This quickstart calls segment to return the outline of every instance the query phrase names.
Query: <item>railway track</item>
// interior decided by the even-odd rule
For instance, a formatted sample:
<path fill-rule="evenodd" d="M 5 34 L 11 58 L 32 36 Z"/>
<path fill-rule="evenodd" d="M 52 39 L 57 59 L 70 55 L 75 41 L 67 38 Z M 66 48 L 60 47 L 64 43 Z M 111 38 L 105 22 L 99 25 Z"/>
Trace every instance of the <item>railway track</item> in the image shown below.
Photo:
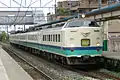
<path fill-rule="evenodd" d="M 100 72 L 99 70 L 93 71 L 84 71 L 79 69 L 75 69 L 67 66 L 63 66 L 66 68 L 78 73 L 79 74 L 85 76 L 92 77 L 93 79 L 94 80 L 94 79 L 103 80 L 109 80 L 107 79 L 112 80 L 120 80 L 120 78 L 115 76 L 111 74 L 109 74 L 105 72 Z"/>
<path fill-rule="evenodd" d="M 60 62 L 54 62 L 57 64 L 63 66 L 63 67 L 75 72 L 76 72 L 81 75 L 91 77 L 94 79 L 103 80 L 109 80 L 107 79 L 112 80 L 120 80 L 120 77 L 118 77 L 114 75 L 110 74 L 106 72 L 100 72 L 100 70 L 87 71 L 85 70 L 77 69 L 70 67 L 72 66 L 68 66 L 58 63 Z M 90 80 L 91 80 L 91 79 L 90 78 Z"/>
<path fill-rule="evenodd" d="M 92 77 L 102 80 L 106 80 L 104 79 L 109 80 L 107 79 L 114 80 L 120 80 L 120 78 L 113 75 L 108 74 L 108 73 L 96 71 L 94 72 L 95 71 L 91 72 L 89 72 L 85 73 Z"/>
<path fill-rule="evenodd" d="M 87 79 L 90 80 L 109 80 L 107 79 L 112 80 L 120 80 L 120 78 L 115 76 L 116 75 L 109 74 L 105 72 L 100 72 L 99 70 L 95 71 L 85 71 L 78 69 L 73 68 L 69 66 L 64 65 L 57 63 L 55 64 L 58 64 L 64 67 L 65 68 L 66 68 L 74 72 L 76 72 L 84 77 L 84 76 L 87 77 L 85 76 L 90 77 L 94 79 Z M 36 68 L 34 69 L 36 70 L 40 71 L 39 70 L 36 66 L 34 66 L 30 63 L 29 63 L 23 58 L 17 54 L 15 52 L 15 56 L 17 56 L 21 58 L 26 62 Z M 47 80 L 54 80 L 54 79 L 50 78 L 52 77 L 48 77 L 48 79 L 47 78 L 47 76 L 46 74 L 45 76 Z M 44 77 L 44 72 L 42 74 Z M 11 50 L 10 49 L 10 51 L 11 51 Z M 13 51 L 13 53 L 14 53 L 14 52 Z M 41 74 L 41 71 L 40 72 Z"/>
<path fill-rule="evenodd" d="M 26 65 L 30 67 L 30 70 L 33 70 L 30 72 L 35 72 L 33 73 L 39 75 L 37 76 L 37 79 L 32 75 L 31 78 L 32 76 L 34 80 L 37 80 L 38 80 L 38 76 L 40 75 L 42 76 L 39 77 L 41 78 L 43 79 L 39 79 L 40 80 L 55 80 L 48 75 L 42 71 L 37 68 L 37 67 L 33 65 L 25 59 L 18 54 L 5 47 L 3 47 L 5 51 L 7 51 L 10 55 L 12 57 L 18 62 L 22 62 L 23 65 Z M 31 74 L 30 73 L 30 75 L 31 75 Z M 34 79 L 34 78 L 35 78 L 36 79 Z"/>

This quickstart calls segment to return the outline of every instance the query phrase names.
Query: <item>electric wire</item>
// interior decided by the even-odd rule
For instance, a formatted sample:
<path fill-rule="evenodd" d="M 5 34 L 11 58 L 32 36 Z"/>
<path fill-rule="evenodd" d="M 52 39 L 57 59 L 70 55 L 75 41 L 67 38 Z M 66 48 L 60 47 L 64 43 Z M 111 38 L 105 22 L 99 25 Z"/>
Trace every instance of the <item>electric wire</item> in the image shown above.
<path fill-rule="evenodd" d="M 10 7 L 5 4 L 5 2 L 4 4 L 1 0 L 0 3 L 6 6 L 6 7 Z"/>
<path fill-rule="evenodd" d="M 53 1 L 54 0 L 52 0 L 48 2 L 44 5 L 42 6 L 44 7 Z"/>
<path fill-rule="evenodd" d="M 23 20 L 27 13 L 30 6 L 37 2 L 39 0 L 37 0 L 32 3 L 32 0 L 31 0 L 29 6 L 28 6 L 26 11 L 25 14 L 22 19 L 18 21 L 18 23 L 22 23 L 20 22 Z M 16 18 L 15 22 L 17 20 Z M 21 5 L 21 4 L 20 3 L 20 5 Z M 17 17 L 18 17 L 18 16 L 17 15 Z M 14 24 L 15 24 L 15 23 L 14 22 Z M 17 24 L 17 23 L 16 22 L 16 24 Z"/>
<path fill-rule="evenodd" d="M 24 18 L 26 15 L 28 11 L 30 6 L 31 6 L 32 2 L 32 0 L 31 0 L 29 5 L 28 6 L 24 16 L 23 16 L 21 20 L 18 21 L 18 23 L 22 23 L 21 22 Z"/>
<path fill-rule="evenodd" d="M 17 21 L 17 17 L 19 17 L 20 8 L 25 6 L 22 5 L 22 1 L 21 0 L 21 4 L 14 0 L 13 1 L 19 5 L 21 6 L 18 8 L 18 12 L 16 17 L 12 25 L 18 24 L 16 23 L 15 22 Z M 37 0 L 32 3 L 32 0 L 31 1 L 28 7 L 26 7 L 27 9 L 24 16 L 23 16 L 21 20 L 19 20 L 18 23 L 21 23 L 22 19 L 23 20 L 27 13 L 30 6 L 37 2 L 39 0 Z M 47 5 L 51 2 L 54 0 L 52 0 L 50 1 L 43 6 L 43 7 Z M 6 6 L 9 7 L 7 5 L 0 1 L 0 3 L 1 3 Z M 31 9 L 32 9 L 32 8 L 31 7 Z"/>
<path fill-rule="evenodd" d="M 16 16 L 14 17 L 16 17 L 13 23 L 13 25 L 15 25 L 15 21 L 16 22 L 19 15 L 21 5 L 22 5 L 22 0 L 21 1 L 20 5 L 21 3 L 20 7 L 18 8 L 18 12 Z"/>
<path fill-rule="evenodd" d="M 19 3 L 15 0 L 11 0 L 13 1 L 22 7 L 25 7 L 23 5 Z"/>
<path fill-rule="evenodd" d="M 31 0 L 29 6 L 28 6 L 24 16 L 23 16 L 21 20 L 18 21 L 18 23 L 21 23 L 22 19 L 23 20 L 27 13 L 30 6 L 37 2 L 39 0 L 37 0 L 32 3 L 32 0 Z M 17 23 L 16 22 L 16 24 L 17 24 Z"/>

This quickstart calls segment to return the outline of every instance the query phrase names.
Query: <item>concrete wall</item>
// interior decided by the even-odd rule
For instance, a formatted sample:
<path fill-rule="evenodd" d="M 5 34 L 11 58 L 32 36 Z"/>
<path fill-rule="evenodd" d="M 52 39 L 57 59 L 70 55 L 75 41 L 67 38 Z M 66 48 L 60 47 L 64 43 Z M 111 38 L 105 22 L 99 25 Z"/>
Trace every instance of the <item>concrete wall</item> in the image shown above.
<path fill-rule="evenodd" d="M 113 20 L 108 22 L 108 27 L 109 25 L 108 30 L 110 32 L 120 32 L 120 20 L 118 18 L 117 20 Z"/>

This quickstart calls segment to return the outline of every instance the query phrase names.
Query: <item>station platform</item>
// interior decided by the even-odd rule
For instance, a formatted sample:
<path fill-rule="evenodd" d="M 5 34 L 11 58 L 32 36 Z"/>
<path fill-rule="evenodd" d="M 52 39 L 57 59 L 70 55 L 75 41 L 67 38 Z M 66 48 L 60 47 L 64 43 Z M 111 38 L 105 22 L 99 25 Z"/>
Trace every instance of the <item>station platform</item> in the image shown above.
<path fill-rule="evenodd" d="M 32 77 L 27 74 L 27 72 L 25 72 L 23 68 L 19 66 L 15 60 L 11 57 L 10 57 L 8 53 L 2 49 L 1 44 L 0 47 L 0 80 L 33 80 Z"/>
<path fill-rule="evenodd" d="M 106 57 L 107 58 L 115 59 L 119 59 L 120 61 L 120 52 L 113 52 L 107 51 L 103 51 L 102 56 Z"/>

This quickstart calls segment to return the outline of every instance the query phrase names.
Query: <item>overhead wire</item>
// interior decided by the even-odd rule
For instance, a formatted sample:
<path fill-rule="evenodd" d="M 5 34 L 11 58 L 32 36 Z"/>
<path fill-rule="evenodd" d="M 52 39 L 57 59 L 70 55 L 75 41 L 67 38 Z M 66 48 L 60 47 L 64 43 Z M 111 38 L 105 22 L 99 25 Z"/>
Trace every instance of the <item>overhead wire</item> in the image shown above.
<path fill-rule="evenodd" d="M 51 3 L 53 0 L 50 0 L 50 1 L 43 5 L 42 7 L 44 7 Z M 50 9 L 49 7 L 49 11 L 50 13 Z"/>
<path fill-rule="evenodd" d="M 18 8 L 18 12 L 16 16 L 14 17 L 16 17 L 12 25 L 16 25 L 15 24 L 19 15 L 21 5 L 22 5 L 22 0 L 21 1 L 20 5 L 21 3 L 20 7 Z"/>
<path fill-rule="evenodd" d="M 43 7 L 47 5 L 53 1 L 54 0 L 52 0 L 48 2 L 44 5 L 43 6 Z"/>
<path fill-rule="evenodd" d="M 6 7 L 10 7 L 1 1 L 0 2 L 0 3 L 6 6 Z"/>
<path fill-rule="evenodd" d="M 37 0 L 32 3 L 32 0 L 31 0 L 29 5 L 28 6 L 24 16 L 23 16 L 21 20 L 18 21 L 18 23 L 22 23 L 21 22 L 24 18 L 26 15 L 28 11 L 30 6 L 37 2 L 39 0 Z M 43 7 L 50 3 L 52 1 L 54 0 L 52 0 L 50 1 L 43 6 Z"/>
<path fill-rule="evenodd" d="M 28 6 L 24 16 L 23 16 L 21 20 L 19 20 L 19 23 L 21 23 L 21 22 L 24 18 L 26 15 L 28 11 L 30 6 L 31 6 L 32 2 L 32 0 L 31 0 L 29 5 Z"/>
<path fill-rule="evenodd" d="M 15 0 L 11 0 L 13 1 L 19 5 L 23 7 L 25 7 L 23 5 L 19 3 Z"/>
<path fill-rule="evenodd" d="M 23 20 L 27 13 L 30 6 L 37 2 L 39 0 L 37 0 L 32 3 L 32 0 L 31 0 L 29 5 L 28 6 L 24 16 L 23 15 L 22 19 L 18 21 L 18 23 L 22 23 L 20 22 Z M 17 23 L 16 22 L 16 24 L 17 24 Z"/>
<path fill-rule="evenodd" d="M 37 0 L 35 1 L 28 6 L 27 8 L 28 8 L 25 14 L 21 20 L 19 22 L 20 24 L 22 20 L 23 20 L 27 13 L 30 6 L 37 2 L 39 0 Z"/>

